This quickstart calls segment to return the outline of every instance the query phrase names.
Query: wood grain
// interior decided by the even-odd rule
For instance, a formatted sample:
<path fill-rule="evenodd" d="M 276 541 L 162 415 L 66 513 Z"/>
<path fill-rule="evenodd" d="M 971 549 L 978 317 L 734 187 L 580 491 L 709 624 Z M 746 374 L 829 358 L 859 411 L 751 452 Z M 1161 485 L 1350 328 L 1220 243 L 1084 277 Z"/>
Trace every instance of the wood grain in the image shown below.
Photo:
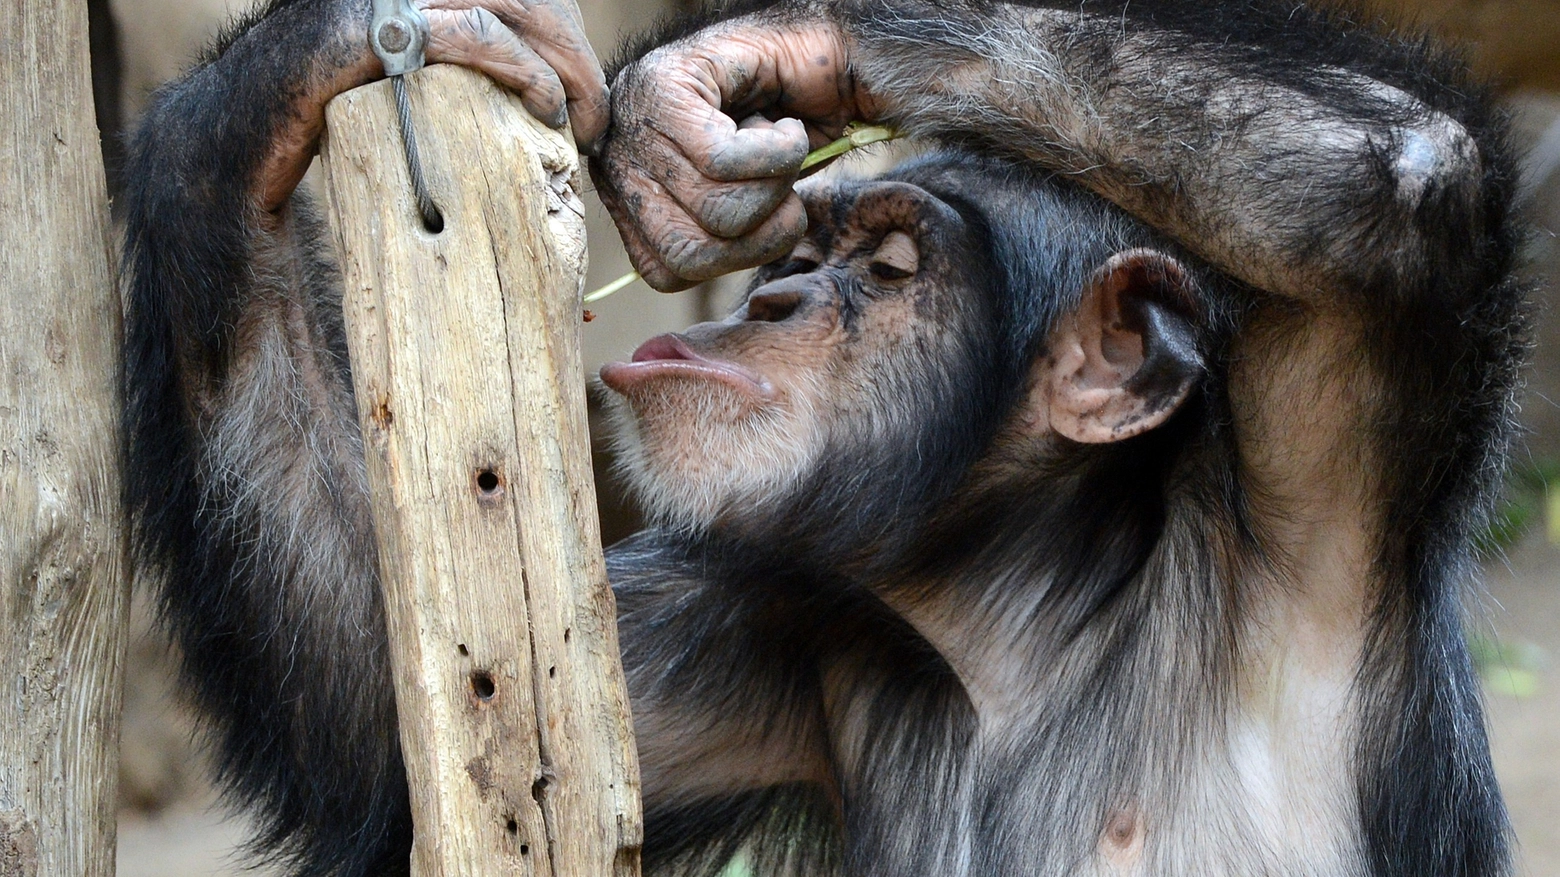
<path fill-rule="evenodd" d="M 329 107 L 323 157 L 330 213 L 347 286 L 345 307 L 356 396 L 364 437 L 415 829 L 413 868 L 418 877 L 512 874 L 635 875 L 642 835 L 637 764 L 616 635 L 615 608 L 600 547 L 579 347 L 585 252 L 578 158 L 567 140 L 533 121 L 515 98 L 471 71 L 436 65 L 407 77 L 418 142 L 435 201 L 446 219 L 441 233 L 425 231 L 414 207 L 389 82 L 340 95 Z"/>
<path fill-rule="evenodd" d="M 128 580 L 120 501 L 117 370 L 121 337 L 120 305 L 112 280 L 106 196 L 90 89 L 86 3 L 0 2 L 0 517 L 0 774 L 0 874 L 10 877 L 113 874 L 118 738 L 128 604 Z"/>

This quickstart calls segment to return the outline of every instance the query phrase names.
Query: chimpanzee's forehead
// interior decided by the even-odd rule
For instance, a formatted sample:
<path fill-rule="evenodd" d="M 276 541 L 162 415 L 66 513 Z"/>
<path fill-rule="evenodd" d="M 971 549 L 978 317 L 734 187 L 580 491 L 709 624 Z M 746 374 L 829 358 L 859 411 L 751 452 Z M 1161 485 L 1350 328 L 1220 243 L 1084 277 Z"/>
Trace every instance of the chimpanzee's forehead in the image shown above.
<path fill-rule="evenodd" d="M 928 201 L 972 219 L 979 217 L 981 224 L 1002 223 L 1015 212 L 1050 211 L 1058 199 L 1067 200 L 1072 187 L 1059 183 L 1047 172 L 1024 163 L 956 150 L 935 150 L 908 159 L 874 178 L 803 184 L 804 199 L 807 188 L 816 187 L 815 194 L 825 193 L 832 209 L 829 216 L 815 218 L 838 225 L 848 219 L 850 209 L 862 199 L 880 198 L 884 185 L 897 183 L 913 188 L 914 193 L 902 192 L 903 199 Z"/>
<path fill-rule="evenodd" d="M 798 187 L 808 210 L 811 240 L 826 253 L 872 245 L 877 237 L 894 228 L 910 231 L 935 252 L 950 247 L 963 254 L 989 247 L 992 233 L 1019 226 L 1029 235 L 1044 238 L 1050 224 L 1031 221 L 1036 216 L 1055 213 L 1057 193 L 1043 174 L 1019 164 L 957 151 L 938 151 L 917 156 L 876 177 L 862 180 L 814 181 Z"/>
<path fill-rule="evenodd" d="M 956 151 L 935 151 L 906 160 L 880 176 L 879 180 L 900 182 L 917 187 L 962 213 L 970 216 L 979 215 L 985 224 L 1003 224 L 1013 213 L 1053 209 L 1062 187 L 1047 173 L 1021 163 Z"/>
<path fill-rule="evenodd" d="M 896 229 L 912 229 L 938 231 L 964 224 L 961 215 L 937 195 L 915 184 L 889 179 L 855 180 L 805 187 L 801 194 L 808 210 L 810 224 L 815 231 L 826 231 L 831 238 L 870 236 Z"/>
<path fill-rule="evenodd" d="M 1010 274 L 1033 275 L 1052 273 L 1056 268 L 1070 264 L 1089 272 L 1113 252 L 1133 247 L 1151 246 L 1164 248 L 1165 244 L 1150 228 L 1064 176 L 1029 163 L 953 150 L 938 150 L 909 159 L 878 178 L 915 186 L 961 215 L 983 246 L 991 247 Z M 1011 277 L 1010 282 L 1022 285 L 1039 282 L 1039 276 Z"/>

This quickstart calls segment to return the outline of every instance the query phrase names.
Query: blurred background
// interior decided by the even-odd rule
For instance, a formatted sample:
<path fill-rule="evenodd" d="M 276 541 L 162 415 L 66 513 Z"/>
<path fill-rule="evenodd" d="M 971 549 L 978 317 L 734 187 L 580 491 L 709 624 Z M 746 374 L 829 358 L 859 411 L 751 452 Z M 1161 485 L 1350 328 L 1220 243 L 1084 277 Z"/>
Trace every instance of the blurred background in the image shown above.
<path fill-rule="evenodd" d="M 1522 412 L 1528 432 L 1515 459 L 1500 520 L 1488 535 L 1487 587 L 1469 605 L 1475 652 L 1485 686 L 1496 764 L 1515 824 L 1522 877 L 1560 877 L 1560 532 L 1560 316 L 1549 309 L 1550 292 L 1560 280 L 1560 44 L 1560 0 L 1372 0 L 1360 14 L 1418 27 L 1463 44 L 1478 68 L 1496 78 L 1515 120 L 1524 157 L 1523 208 L 1537 229 L 1528 246 L 1528 272 L 1540 285 L 1537 348 Z M 248 830 L 241 817 L 229 817 L 205 780 L 205 759 L 191 716 L 179 698 L 170 648 L 156 627 L 144 588 L 137 587 L 122 739 L 118 873 L 124 877 L 199 877 L 248 874 L 267 877 L 267 871 L 246 870 L 236 852 Z M 90 0 L 95 99 L 111 189 L 118 183 L 119 137 L 134 124 L 154 88 L 191 64 L 222 24 L 249 5 L 250 0 Z M 627 356 L 642 339 L 725 313 L 742 284 L 731 279 L 668 297 L 639 284 L 591 306 L 597 318 L 584 327 L 586 368 L 590 374 L 605 360 Z M 605 61 L 624 38 L 679 9 L 687 0 L 580 0 L 589 37 Z M 590 242 L 589 291 L 631 269 L 605 211 L 587 194 Z M 604 473 L 608 461 L 597 452 L 604 534 L 609 542 L 632 531 L 636 519 Z"/>

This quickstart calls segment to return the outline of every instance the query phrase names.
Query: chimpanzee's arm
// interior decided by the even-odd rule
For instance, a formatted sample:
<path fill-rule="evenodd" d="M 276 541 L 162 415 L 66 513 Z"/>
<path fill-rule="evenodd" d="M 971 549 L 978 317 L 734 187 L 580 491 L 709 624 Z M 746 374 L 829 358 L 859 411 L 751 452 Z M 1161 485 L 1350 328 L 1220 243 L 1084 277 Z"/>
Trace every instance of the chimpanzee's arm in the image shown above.
<path fill-rule="evenodd" d="M 789 603 L 785 591 L 730 577 L 712 578 L 709 563 L 688 559 L 653 536 L 642 535 L 612 548 L 607 559 L 619 609 L 619 630 L 640 758 L 646 822 L 645 864 L 647 874 L 673 864 L 677 873 L 704 873 L 691 864 L 719 867 L 740 848 L 761 874 L 825 875 L 838 816 L 823 709 L 819 661 L 814 651 L 820 622 Z"/>
<path fill-rule="evenodd" d="M 368 0 L 279 2 L 227 40 L 211 59 L 158 93 L 129 148 L 125 195 L 127 503 L 135 516 L 138 558 L 158 572 L 162 610 L 182 649 L 185 677 L 213 735 L 221 777 L 235 800 L 256 806 L 261 848 L 286 856 L 294 874 L 404 874 L 410 836 L 359 443 L 340 316 L 339 282 L 308 200 L 293 192 L 315 150 L 327 101 L 339 92 L 383 75 L 367 44 Z M 533 113 L 562 125 L 566 100 L 578 137 L 587 143 L 605 124 L 603 79 L 568 2 L 487 2 L 510 22 L 459 0 L 441 0 L 430 10 L 429 58 L 469 64 L 518 89 Z"/>
<path fill-rule="evenodd" d="M 360 67 L 333 68 L 330 60 L 351 58 L 352 29 L 316 4 L 292 4 L 249 28 L 214 59 L 159 92 L 129 147 L 125 196 L 127 494 L 141 562 L 158 567 L 162 613 L 181 649 L 189 694 L 207 722 L 224 787 L 258 814 L 264 846 L 293 857 L 298 874 L 405 873 L 411 831 L 380 614 L 361 459 L 341 330 L 337 279 L 319 244 L 323 230 L 304 201 L 288 198 L 308 161 L 309 134 L 294 133 L 319 78 L 363 79 Z M 265 185 L 267 165 L 285 168 L 277 185 Z"/>
<path fill-rule="evenodd" d="M 1125 10 L 1078 12 L 992 4 L 976 29 L 949 21 L 930 7 L 907 5 L 890 16 L 847 12 L 842 21 L 851 42 L 859 89 L 878 97 L 881 117 L 927 133 L 961 139 L 973 136 L 1063 171 L 1184 243 L 1227 272 L 1259 288 L 1309 299 L 1322 290 L 1421 287 L 1428 271 L 1475 259 L 1486 227 L 1481 189 L 1485 167 L 1479 148 L 1464 125 L 1402 88 L 1319 56 L 1275 33 L 1267 40 L 1230 40 L 1239 25 L 1220 3 L 1207 6 L 1204 21 L 1175 22 L 1189 31 L 1159 25 L 1151 9 L 1140 19 L 1122 17 Z"/>
<path fill-rule="evenodd" d="M 1057 168 L 1166 231 L 1228 273 L 1257 287 L 1307 299 L 1324 290 L 1463 285 L 1458 273 L 1477 269 L 1500 198 L 1486 194 L 1486 183 L 1504 170 L 1486 159 L 1479 105 L 1418 54 L 1384 39 L 1337 27 L 1295 4 L 1092 3 L 1057 9 L 1007 3 L 885 1 L 860 3 L 787 4 L 715 25 L 647 55 L 618 77 L 613 139 L 597 176 L 619 216 L 636 259 L 652 282 L 670 289 L 783 249 L 805 223 L 785 189 L 810 141 L 793 121 L 738 132 L 714 113 L 801 118 L 814 145 L 851 117 L 883 122 L 917 133 L 1010 153 Z"/>

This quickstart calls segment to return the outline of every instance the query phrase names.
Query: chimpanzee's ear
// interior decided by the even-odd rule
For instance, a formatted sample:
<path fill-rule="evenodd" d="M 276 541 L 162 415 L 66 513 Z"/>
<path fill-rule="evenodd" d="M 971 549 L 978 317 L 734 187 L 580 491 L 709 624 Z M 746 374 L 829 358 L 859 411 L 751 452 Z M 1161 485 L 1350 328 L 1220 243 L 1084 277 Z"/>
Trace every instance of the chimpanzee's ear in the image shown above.
<path fill-rule="evenodd" d="M 1046 423 L 1054 432 L 1081 443 L 1112 442 L 1142 433 L 1163 423 L 1184 402 L 1205 371 L 1193 323 L 1200 302 L 1189 273 L 1175 260 L 1154 250 L 1136 249 L 1115 254 L 1091 276 L 1076 312 L 1062 317 L 1052 332 L 1032 403 L 1043 407 Z"/>

